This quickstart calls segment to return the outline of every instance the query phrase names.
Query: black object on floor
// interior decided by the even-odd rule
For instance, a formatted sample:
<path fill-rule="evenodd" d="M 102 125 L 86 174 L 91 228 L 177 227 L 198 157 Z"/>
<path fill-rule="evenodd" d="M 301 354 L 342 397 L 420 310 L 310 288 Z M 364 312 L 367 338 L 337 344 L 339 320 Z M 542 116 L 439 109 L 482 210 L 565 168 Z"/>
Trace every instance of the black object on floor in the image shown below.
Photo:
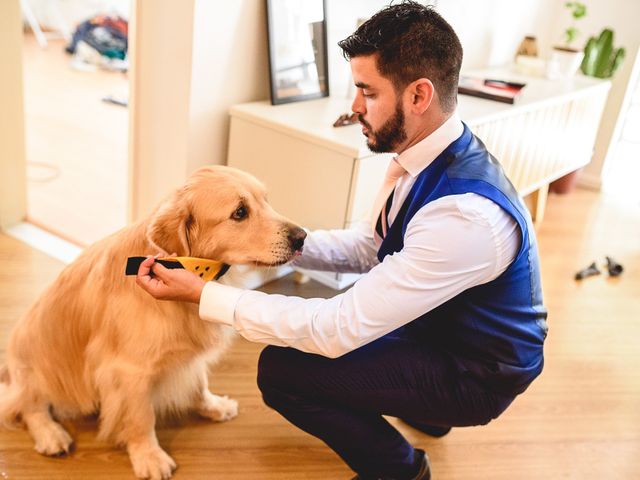
<path fill-rule="evenodd" d="M 609 275 L 613 277 L 619 276 L 623 271 L 624 269 L 622 265 L 618 263 L 610 257 L 608 255 L 606 258 L 605 256 L 607 263 L 607 267 Z"/>
<path fill-rule="evenodd" d="M 128 105 L 128 99 L 124 98 L 117 97 L 113 95 L 107 95 L 103 97 L 102 96 L 102 101 L 106 103 L 109 103 L 114 104 L 120 106 L 127 107 Z"/>
<path fill-rule="evenodd" d="M 595 262 L 594 262 L 586 268 L 581 270 L 575 274 L 575 278 L 576 280 L 580 280 L 587 277 L 595 275 L 599 275 L 601 273 L 597 266 Z"/>

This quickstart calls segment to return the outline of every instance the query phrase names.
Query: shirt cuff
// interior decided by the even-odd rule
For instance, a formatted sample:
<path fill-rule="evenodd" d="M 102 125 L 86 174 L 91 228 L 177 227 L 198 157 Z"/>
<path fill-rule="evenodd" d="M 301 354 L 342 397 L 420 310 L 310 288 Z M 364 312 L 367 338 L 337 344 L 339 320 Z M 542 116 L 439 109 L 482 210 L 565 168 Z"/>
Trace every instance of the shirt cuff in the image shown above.
<path fill-rule="evenodd" d="M 201 294 L 199 308 L 199 314 L 200 318 L 206 321 L 233 326 L 236 306 L 239 298 L 245 291 L 245 290 L 214 282 L 207 282 L 204 287 Z"/>

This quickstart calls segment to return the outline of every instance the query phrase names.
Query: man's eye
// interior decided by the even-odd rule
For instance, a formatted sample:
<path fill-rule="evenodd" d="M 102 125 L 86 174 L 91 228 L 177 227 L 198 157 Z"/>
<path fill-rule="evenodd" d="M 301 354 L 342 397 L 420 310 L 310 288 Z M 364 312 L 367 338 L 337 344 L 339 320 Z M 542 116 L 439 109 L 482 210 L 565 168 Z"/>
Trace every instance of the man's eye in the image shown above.
<path fill-rule="evenodd" d="M 248 214 L 248 213 L 247 209 L 243 206 L 241 206 L 235 210 L 231 217 L 232 219 L 237 220 L 242 220 L 246 218 Z"/>

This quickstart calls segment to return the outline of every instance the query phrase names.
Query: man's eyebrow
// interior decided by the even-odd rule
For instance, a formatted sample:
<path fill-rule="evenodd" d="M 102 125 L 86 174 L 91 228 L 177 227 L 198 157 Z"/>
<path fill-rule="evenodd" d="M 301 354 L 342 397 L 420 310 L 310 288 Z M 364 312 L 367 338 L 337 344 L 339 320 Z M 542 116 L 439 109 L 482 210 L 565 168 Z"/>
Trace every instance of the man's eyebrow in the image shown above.
<path fill-rule="evenodd" d="M 356 82 L 355 85 L 356 87 L 364 89 L 368 89 L 372 87 L 370 85 L 363 82 Z"/>

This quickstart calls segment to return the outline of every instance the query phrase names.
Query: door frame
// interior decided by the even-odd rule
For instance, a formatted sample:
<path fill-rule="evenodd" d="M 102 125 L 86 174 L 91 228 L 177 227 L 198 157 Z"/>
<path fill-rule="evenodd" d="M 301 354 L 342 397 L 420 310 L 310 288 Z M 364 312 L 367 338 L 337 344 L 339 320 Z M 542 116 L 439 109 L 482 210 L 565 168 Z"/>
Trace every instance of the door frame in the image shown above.
<path fill-rule="evenodd" d="M 0 77 L 0 103 L 3 107 L 0 113 L 0 230 L 3 230 L 25 219 L 27 206 L 26 193 L 26 157 L 24 123 L 23 67 L 22 56 L 23 33 L 21 27 L 20 0 L 2 0 L 0 4 L 0 55 L 4 63 L 3 73 Z"/>

